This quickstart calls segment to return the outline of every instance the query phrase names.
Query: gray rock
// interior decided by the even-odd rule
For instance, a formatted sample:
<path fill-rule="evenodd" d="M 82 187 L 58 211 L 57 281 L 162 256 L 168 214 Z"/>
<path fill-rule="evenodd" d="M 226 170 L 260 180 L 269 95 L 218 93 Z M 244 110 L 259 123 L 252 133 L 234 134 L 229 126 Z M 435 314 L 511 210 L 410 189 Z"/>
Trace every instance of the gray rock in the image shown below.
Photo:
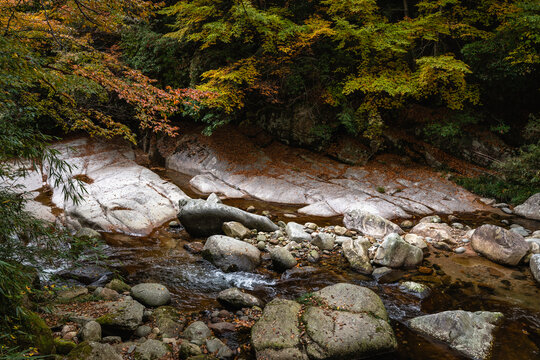
<path fill-rule="evenodd" d="M 403 230 L 397 225 L 382 217 L 357 208 L 356 210 L 352 210 L 345 213 L 343 222 L 346 228 L 359 231 L 365 235 L 377 238 L 383 238 L 391 233 L 404 234 Z"/>
<path fill-rule="evenodd" d="M 69 301 L 81 296 L 87 295 L 89 291 L 86 287 L 75 287 L 68 289 L 59 291 L 57 294 L 58 299 L 61 301 Z"/>
<path fill-rule="evenodd" d="M 513 212 L 510 208 L 506 207 L 502 207 L 501 210 L 502 211 L 505 213 L 511 215 L 509 214 L 513 214 Z"/>
<path fill-rule="evenodd" d="M 75 237 L 89 239 L 101 239 L 101 234 L 95 230 L 87 227 L 83 227 L 75 233 Z"/>
<path fill-rule="evenodd" d="M 205 258 L 224 271 L 252 271 L 261 263 L 260 252 L 255 246 L 239 240 L 225 236 L 215 235 L 208 238 L 203 249 L 203 257 Z"/>
<path fill-rule="evenodd" d="M 83 341 L 91 342 L 92 341 L 100 341 L 102 336 L 102 333 L 100 324 L 95 321 L 89 321 L 83 326 L 82 327 L 78 335 L 79 338 Z"/>
<path fill-rule="evenodd" d="M 338 236 L 343 236 L 347 233 L 348 229 L 342 226 L 335 226 L 334 229 L 334 233 Z"/>
<path fill-rule="evenodd" d="M 114 279 L 110 281 L 105 287 L 116 291 L 119 293 L 121 293 L 132 290 L 131 289 L 131 287 L 121 280 L 119 279 Z"/>
<path fill-rule="evenodd" d="M 537 254 L 540 253 L 540 238 L 528 238 L 524 240 L 529 244 L 530 248 L 529 252 L 533 254 Z"/>
<path fill-rule="evenodd" d="M 320 260 L 320 256 L 319 252 L 313 249 L 313 250 L 310 251 L 307 258 L 309 262 L 314 263 L 318 262 Z"/>
<path fill-rule="evenodd" d="M 62 278 L 67 279 L 73 279 L 78 281 L 84 284 L 93 284 L 101 280 L 106 283 L 113 277 L 113 273 L 109 270 L 101 266 L 95 265 L 87 265 L 75 267 L 58 272 L 57 275 Z"/>
<path fill-rule="evenodd" d="M 301 305 L 293 301 L 276 298 L 267 304 L 260 319 L 254 324 L 251 330 L 251 341 L 256 352 L 258 359 L 275 359 L 279 360 L 294 359 L 298 359 L 307 360 L 307 355 L 302 350 L 299 326 L 298 316 L 301 309 Z"/>
<path fill-rule="evenodd" d="M 227 359 L 231 358 L 235 355 L 234 354 L 231 349 L 227 346 L 220 340 L 216 338 L 212 338 L 214 339 L 207 339 L 206 342 L 206 347 L 209 353 L 214 354 L 216 355 L 218 359 Z"/>
<path fill-rule="evenodd" d="M 96 296 L 102 298 L 102 299 L 111 301 L 117 300 L 121 296 L 116 291 L 109 288 L 105 288 L 99 287 L 94 291 L 94 296 Z"/>
<path fill-rule="evenodd" d="M 405 281 L 407 282 L 402 282 L 400 285 L 400 289 L 408 293 L 410 293 L 422 299 L 426 298 L 430 293 L 431 291 L 429 287 L 423 284 L 422 284 L 415 282 L 409 281 Z"/>
<path fill-rule="evenodd" d="M 263 302 L 258 298 L 250 294 L 244 293 L 240 289 L 236 288 L 231 288 L 222 291 L 218 294 L 217 299 L 225 306 L 237 309 L 247 307 L 249 308 L 255 306 L 263 307 Z"/>
<path fill-rule="evenodd" d="M 201 321 L 196 321 L 188 326 L 183 332 L 183 336 L 191 342 L 197 345 L 202 345 L 205 341 L 207 339 L 211 336 L 211 331 L 205 323 Z"/>
<path fill-rule="evenodd" d="M 286 270 L 294 267 L 297 263 L 296 259 L 292 255 L 288 250 L 282 247 L 276 247 L 270 251 L 272 262 L 274 266 L 277 270 Z"/>
<path fill-rule="evenodd" d="M 452 236 L 452 228 L 446 224 L 442 223 L 421 222 L 414 227 L 409 233 L 414 234 L 424 237 L 429 237 L 437 241 L 445 242 L 451 244 L 455 243 Z"/>
<path fill-rule="evenodd" d="M 169 291 L 164 285 L 156 283 L 143 283 L 136 285 L 131 288 L 130 294 L 134 299 L 147 306 L 154 307 L 160 306 L 168 304 L 171 300 L 171 296 Z"/>
<path fill-rule="evenodd" d="M 201 348 L 197 345 L 187 341 L 183 341 L 180 347 L 179 351 L 180 355 L 180 359 L 187 359 L 191 357 L 192 356 L 196 356 L 202 354 L 202 352 Z"/>
<path fill-rule="evenodd" d="M 224 222 L 236 221 L 251 229 L 256 229 L 260 231 L 271 232 L 279 229 L 271 220 L 266 217 L 250 213 L 237 208 L 219 203 L 207 201 L 200 199 L 191 199 L 189 200 L 181 200 L 179 204 L 180 210 L 178 214 L 178 218 L 189 234 L 196 237 L 203 237 L 222 233 L 222 226 Z"/>
<path fill-rule="evenodd" d="M 134 351 L 134 355 L 135 359 L 140 360 L 157 360 L 162 358 L 170 352 L 169 346 L 158 340 L 152 339 L 148 339 L 142 343 L 137 345 Z"/>
<path fill-rule="evenodd" d="M 408 243 L 419 248 L 423 251 L 427 251 L 428 250 L 428 246 L 424 240 L 423 241 L 423 237 L 415 234 L 409 233 L 411 234 L 406 234 L 403 239 Z"/>
<path fill-rule="evenodd" d="M 154 320 L 156 325 L 160 330 L 161 333 L 164 338 L 174 338 L 179 337 L 183 329 L 184 329 L 185 321 L 180 319 L 180 315 L 179 311 L 175 308 L 171 306 L 161 306 L 153 311 L 152 316 Z"/>
<path fill-rule="evenodd" d="M 303 225 L 293 222 L 289 222 L 286 226 L 285 230 L 290 240 L 298 243 L 307 242 L 311 241 L 311 235 L 307 233 L 304 229 Z"/>
<path fill-rule="evenodd" d="M 348 238 L 342 243 L 343 253 L 350 265 L 352 269 L 363 274 L 371 274 L 373 270 L 368 253 L 368 250 L 371 244 L 366 238 L 361 237 L 355 240 Z"/>
<path fill-rule="evenodd" d="M 304 224 L 304 227 L 308 229 L 315 230 L 317 230 L 318 227 L 317 224 L 310 222 L 308 222 Z"/>
<path fill-rule="evenodd" d="M 533 254 L 531 258 L 529 264 L 531 272 L 535 280 L 539 283 L 540 283 L 540 254 Z"/>
<path fill-rule="evenodd" d="M 476 229 L 472 236 L 471 243 L 474 250 L 491 260 L 501 264 L 516 266 L 527 253 L 530 245 L 525 241 L 523 237 L 515 233 L 500 227 L 493 225 L 486 224 Z"/>
<path fill-rule="evenodd" d="M 148 336 L 152 332 L 152 328 L 151 327 L 146 325 L 141 325 L 143 326 L 140 326 L 136 329 L 134 335 L 140 338 Z"/>
<path fill-rule="evenodd" d="M 107 337 L 103 337 L 101 341 L 104 343 L 111 344 L 117 344 L 122 342 L 122 338 L 119 336 L 105 336 Z"/>
<path fill-rule="evenodd" d="M 352 238 L 345 236 L 337 236 L 335 240 L 335 243 L 339 244 L 337 245 L 341 245 L 347 240 Z"/>
<path fill-rule="evenodd" d="M 322 303 L 325 307 L 311 306 L 307 307 L 301 319 L 305 323 L 306 333 L 312 341 L 307 343 L 306 350 L 310 358 L 321 359 L 356 359 L 394 351 L 398 346 L 392 329 L 388 322 L 388 315 L 380 298 L 372 291 L 366 288 L 350 284 L 339 283 L 325 288 L 313 294 L 313 297 Z"/>
<path fill-rule="evenodd" d="M 124 299 L 113 303 L 109 305 L 109 313 L 98 318 L 96 321 L 105 329 L 112 332 L 119 331 L 134 331 L 142 322 L 144 306 L 134 300 Z"/>
<path fill-rule="evenodd" d="M 335 239 L 334 235 L 327 233 L 322 232 L 316 234 L 311 243 L 316 246 L 321 250 L 332 250 L 334 246 L 335 240 Z"/>
<path fill-rule="evenodd" d="M 411 328 L 446 343 L 452 348 L 460 352 L 469 357 L 477 359 L 488 359 L 493 341 L 493 332 L 499 321 L 503 318 L 503 314 L 495 312 L 470 312 L 459 310 L 454 311 L 447 311 L 435 314 L 417 317 L 410 320 L 409 324 Z"/>
<path fill-rule="evenodd" d="M 524 237 L 525 237 L 529 236 L 531 232 L 523 227 L 521 226 L 514 226 L 516 227 L 511 227 L 510 231 L 515 232 L 515 233 L 520 235 Z"/>
<path fill-rule="evenodd" d="M 96 342 L 85 342 L 87 341 L 79 343 L 68 355 L 66 359 L 71 360 L 122 360 L 122 357 L 115 351 L 114 347 L 109 344 Z"/>
<path fill-rule="evenodd" d="M 423 259 L 423 253 L 418 247 L 411 245 L 406 242 L 397 234 L 389 234 L 384 240 L 377 250 L 374 259 L 374 263 L 384 266 L 395 268 L 403 267 L 407 268 L 419 265 Z"/>
<path fill-rule="evenodd" d="M 229 222 L 225 222 L 222 227 L 223 231 L 227 236 L 235 238 L 244 239 L 249 237 L 252 235 L 250 230 L 241 223 L 235 221 L 231 221 Z"/>
<path fill-rule="evenodd" d="M 432 216 L 427 216 L 420 219 L 419 223 L 441 223 L 442 221 L 440 217 L 441 216 L 435 215 L 430 215 Z"/>
<path fill-rule="evenodd" d="M 412 228 L 414 225 L 412 221 L 410 220 L 405 220 L 401 222 L 400 227 L 402 228 L 409 229 L 407 228 Z"/>

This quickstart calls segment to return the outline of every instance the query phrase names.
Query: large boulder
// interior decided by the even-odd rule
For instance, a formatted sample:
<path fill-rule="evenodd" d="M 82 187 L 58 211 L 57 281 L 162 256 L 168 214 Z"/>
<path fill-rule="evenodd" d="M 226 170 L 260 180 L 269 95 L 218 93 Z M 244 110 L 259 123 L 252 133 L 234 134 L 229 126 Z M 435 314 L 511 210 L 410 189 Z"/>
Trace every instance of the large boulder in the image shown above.
<path fill-rule="evenodd" d="M 178 218 L 189 234 L 196 237 L 203 237 L 224 233 L 222 228 L 224 223 L 233 221 L 238 222 L 250 229 L 256 229 L 260 231 L 269 232 L 278 230 L 278 227 L 267 217 L 254 214 L 214 201 L 207 201 L 200 199 L 184 199 L 179 202 L 180 210 L 178 213 Z"/>
<path fill-rule="evenodd" d="M 439 242 L 443 242 L 451 244 L 455 243 L 452 236 L 452 228 L 448 225 L 444 223 L 421 222 L 411 229 L 410 233 L 424 237 L 429 237 Z"/>
<path fill-rule="evenodd" d="M 410 320 L 409 325 L 411 328 L 424 334 L 446 343 L 451 347 L 469 357 L 476 359 L 485 359 L 489 356 L 493 341 L 493 332 L 497 325 L 503 317 L 503 314 L 496 312 L 471 312 L 460 310 L 454 311 L 447 311 L 439 313 L 417 317 Z"/>
<path fill-rule="evenodd" d="M 368 250 L 371 244 L 366 238 L 359 238 L 354 240 L 348 237 L 342 244 L 343 253 L 350 265 L 352 269 L 358 272 L 365 274 L 370 274 L 374 271 L 370 261 Z"/>
<path fill-rule="evenodd" d="M 118 301 L 109 305 L 109 312 L 96 320 L 102 327 L 105 332 L 112 333 L 116 333 L 131 332 L 137 329 L 137 328 L 142 322 L 144 310 L 144 306 L 134 300 L 125 299 L 127 300 Z"/>
<path fill-rule="evenodd" d="M 536 193 L 530 197 L 522 204 L 514 208 L 514 213 L 521 216 L 532 219 L 536 220 L 540 220 L 540 193 Z"/>
<path fill-rule="evenodd" d="M 142 283 L 132 287 L 130 293 L 133 298 L 138 301 L 144 305 L 152 307 L 162 306 L 168 304 L 171 300 L 171 296 L 169 290 L 163 285 L 156 283 Z"/>
<path fill-rule="evenodd" d="M 261 318 L 252 328 L 252 341 L 258 359 L 354 359 L 370 357 L 396 350 L 397 343 L 392 329 L 388 322 L 388 316 L 381 300 L 374 292 L 366 288 L 350 284 L 341 283 L 326 288 L 302 298 L 303 305 L 289 300 L 275 299 L 266 306 Z M 300 329 L 300 321 L 305 329 L 305 334 Z"/>
<path fill-rule="evenodd" d="M 21 317 L 22 322 L 21 335 L 16 338 L 17 345 L 24 349 L 31 347 L 37 348 L 40 354 L 44 355 L 53 354 L 55 351 L 55 345 L 53 335 L 50 329 L 42 318 L 37 314 L 26 309 L 25 315 Z"/>
<path fill-rule="evenodd" d="M 539 283 L 540 283 L 540 254 L 535 254 L 531 257 L 530 262 L 530 264 L 529 264 L 531 272 L 535 280 Z"/>
<path fill-rule="evenodd" d="M 122 360 L 122 357 L 115 351 L 114 347 L 109 344 L 107 344 L 96 342 L 86 342 L 86 341 L 79 344 L 68 354 L 67 359 L 70 360 L 105 360 L 103 359 L 111 360 Z"/>
<path fill-rule="evenodd" d="M 411 245 L 406 242 L 397 234 L 389 234 L 384 240 L 375 253 L 374 262 L 377 264 L 393 268 L 398 268 L 402 267 L 409 268 L 419 265 L 423 259 L 423 254 L 422 250 L 415 246 Z"/>
<path fill-rule="evenodd" d="M 218 301 L 224 305 L 235 309 L 247 307 L 251 307 L 256 306 L 262 307 L 263 305 L 262 301 L 258 298 L 250 294 L 244 293 L 240 289 L 236 288 L 230 288 L 220 292 L 217 297 Z"/>
<path fill-rule="evenodd" d="M 358 231 L 365 235 L 377 238 L 383 238 L 389 234 L 393 233 L 402 234 L 405 232 L 397 225 L 382 217 L 360 209 L 346 211 L 343 222 L 346 228 Z"/>
<path fill-rule="evenodd" d="M 260 251 L 254 246 L 248 243 L 225 236 L 219 235 L 215 235 L 208 238 L 203 248 L 203 257 L 205 258 L 224 271 L 253 271 L 260 263 Z"/>
<path fill-rule="evenodd" d="M 285 229 L 286 233 L 290 240 L 298 243 L 307 242 L 311 241 L 311 235 L 304 230 L 304 226 L 295 222 L 288 222 Z"/>
<path fill-rule="evenodd" d="M 307 355 L 303 352 L 299 327 L 299 314 L 302 306 L 294 301 L 281 299 L 276 298 L 267 304 L 261 317 L 253 326 L 251 330 L 251 340 L 257 355 L 257 359 L 274 359 L 278 360 L 299 359 L 303 359 L 307 360 Z"/>
<path fill-rule="evenodd" d="M 476 229 L 472 235 L 471 242 L 473 249 L 484 256 L 493 261 L 501 264 L 514 266 L 517 265 L 529 250 L 530 246 L 521 235 L 515 233 L 494 225 L 486 224 Z"/>

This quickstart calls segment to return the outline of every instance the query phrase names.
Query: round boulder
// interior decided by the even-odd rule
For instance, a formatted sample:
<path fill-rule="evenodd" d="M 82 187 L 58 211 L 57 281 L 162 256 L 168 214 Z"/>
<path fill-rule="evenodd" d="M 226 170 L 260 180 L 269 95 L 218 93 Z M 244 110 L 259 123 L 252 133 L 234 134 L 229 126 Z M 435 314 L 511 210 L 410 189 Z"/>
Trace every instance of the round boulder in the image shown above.
<path fill-rule="evenodd" d="M 253 271 L 260 263 L 260 251 L 254 246 L 250 244 L 230 237 L 219 235 L 215 235 L 208 238 L 203 248 L 203 257 L 205 258 L 224 271 Z"/>
<path fill-rule="evenodd" d="M 474 250 L 489 259 L 500 264 L 513 266 L 517 265 L 529 250 L 530 246 L 521 235 L 515 233 L 494 225 L 489 224 L 485 224 L 476 229 L 472 236 L 471 243 Z"/>
<path fill-rule="evenodd" d="M 156 307 L 161 306 L 167 304 L 171 301 L 171 296 L 169 290 L 163 285 L 156 283 L 142 283 L 132 287 L 130 293 L 133 298 L 138 301 L 144 305 L 152 307 Z"/>

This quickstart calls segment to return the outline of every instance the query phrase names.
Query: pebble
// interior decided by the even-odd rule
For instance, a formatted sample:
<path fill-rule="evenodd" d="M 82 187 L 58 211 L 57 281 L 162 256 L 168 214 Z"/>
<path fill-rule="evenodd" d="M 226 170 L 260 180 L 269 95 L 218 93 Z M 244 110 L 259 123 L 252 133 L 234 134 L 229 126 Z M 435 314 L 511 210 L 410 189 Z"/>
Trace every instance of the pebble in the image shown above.
<path fill-rule="evenodd" d="M 470 239 L 464 238 L 460 241 L 462 241 L 462 243 L 469 243 L 470 241 Z"/>
<path fill-rule="evenodd" d="M 464 253 L 466 250 L 466 248 L 464 247 L 459 247 L 455 249 L 454 252 L 458 254 Z"/>
<path fill-rule="evenodd" d="M 177 221 L 172 221 L 169 223 L 169 227 L 172 228 L 177 228 L 181 227 L 180 223 Z"/>
<path fill-rule="evenodd" d="M 313 230 L 317 230 L 318 226 L 314 223 L 310 222 L 307 223 L 306 222 L 304 226 L 308 229 Z"/>
<path fill-rule="evenodd" d="M 464 225 L 460 223 L 455 222 L 451 224 L 453 228 L 458 229 L 464 229 L 465 227 Z"/>
<path fill-rule="evenodd" d="M 259 243 L 259 241 L 265 242 L 267 240 L 267 236 L 265 234 L 261 233 L 259 234 L 258 234 L 256 239 Z"/>
<path fill-rule="evenodd" d="M 261 251 L 265 250 L 266 247 L 266 243 L 263 241 L 259 241 L 257 244 L 257 248 Z"/>
<path fill-rule="evenodd" d="M 510 221 L 506 219 L 501 220 L 501 223 L 507 225 L 511 224 L 510 223 Z"/>
<path fill-rule="evenodd" d="M 334 229 L 334 233 L 339 236 L 341 236 L 345 235 L 348 231 L 345 227 L 339 226 L 335 226 Z"/>
<path fill-rule="evenodd" d="M 502 210 L 502 211 L 507 214 L 513 214 L 513 212 L 510 208 L 504 207 L 500 209 Z"/>
<path fill-rule="evenodd" d="M 249 207 L 245 210 L 248 212 L 252 213 L 256 211 L 256 209 L 252 204 L 251 206 L 247 206 Z"/>
<path fill-rule="evenodd" d="M 401 222 L 400 226 L 403 228 L 412 228 L 414 225 L 412 221 L 410 220 L 405 220 Z"/>

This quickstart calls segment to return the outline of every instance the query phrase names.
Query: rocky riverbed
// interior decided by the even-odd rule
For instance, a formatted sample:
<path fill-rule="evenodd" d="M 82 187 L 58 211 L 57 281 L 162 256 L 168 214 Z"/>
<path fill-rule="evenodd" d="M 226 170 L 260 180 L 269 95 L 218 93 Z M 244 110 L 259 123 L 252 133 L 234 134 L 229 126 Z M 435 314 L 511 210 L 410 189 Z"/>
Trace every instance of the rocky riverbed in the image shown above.
<path fill-rule="evenodd" d="M 298 210 L 305 204 L 282 205 L 250 199 L 222 200 L 215 194 L 205 200 L 187 198 L 198 194 L 189 184 L 193 178 L 160 170 L 161 177 L 136 163 L 136 153 L 126 148 L 78 140 L 70 144 L 79 149 L 78 163 L 90 186 L 89 202 L 101 204 L 99 211 L 84 211 L 60 200 L 55 191 L 48 201 L 35 192 L 37 204 L 53 213 L 87 237 L 101 237 L 106 241 L 111 262 L 106 267 L 88 263 L 81 268 L 65 269 L 56 283 L 46 283 L 57 303 L 51 315 L 41 314 L 52 331 L 49 339 L 56 347 L 56 353 L 71 359 L 194 359 L 209 358 L 232 359 L 317 359 L 374 357 L 380 359 L 537 359 L 540 355 L 540 305 L 539 301 L 540 225 L 535 221 L 507 215 L 463 191 L 478 212 L 430 215 L 412 211 L 394 220 L 384 217 L 353 201 L 342 217 L 315 217 Z M 34 177 L 27 190 L 39 190 L 42 180 Z M 104 182 L 117 173 L 126 177 Z"/>

